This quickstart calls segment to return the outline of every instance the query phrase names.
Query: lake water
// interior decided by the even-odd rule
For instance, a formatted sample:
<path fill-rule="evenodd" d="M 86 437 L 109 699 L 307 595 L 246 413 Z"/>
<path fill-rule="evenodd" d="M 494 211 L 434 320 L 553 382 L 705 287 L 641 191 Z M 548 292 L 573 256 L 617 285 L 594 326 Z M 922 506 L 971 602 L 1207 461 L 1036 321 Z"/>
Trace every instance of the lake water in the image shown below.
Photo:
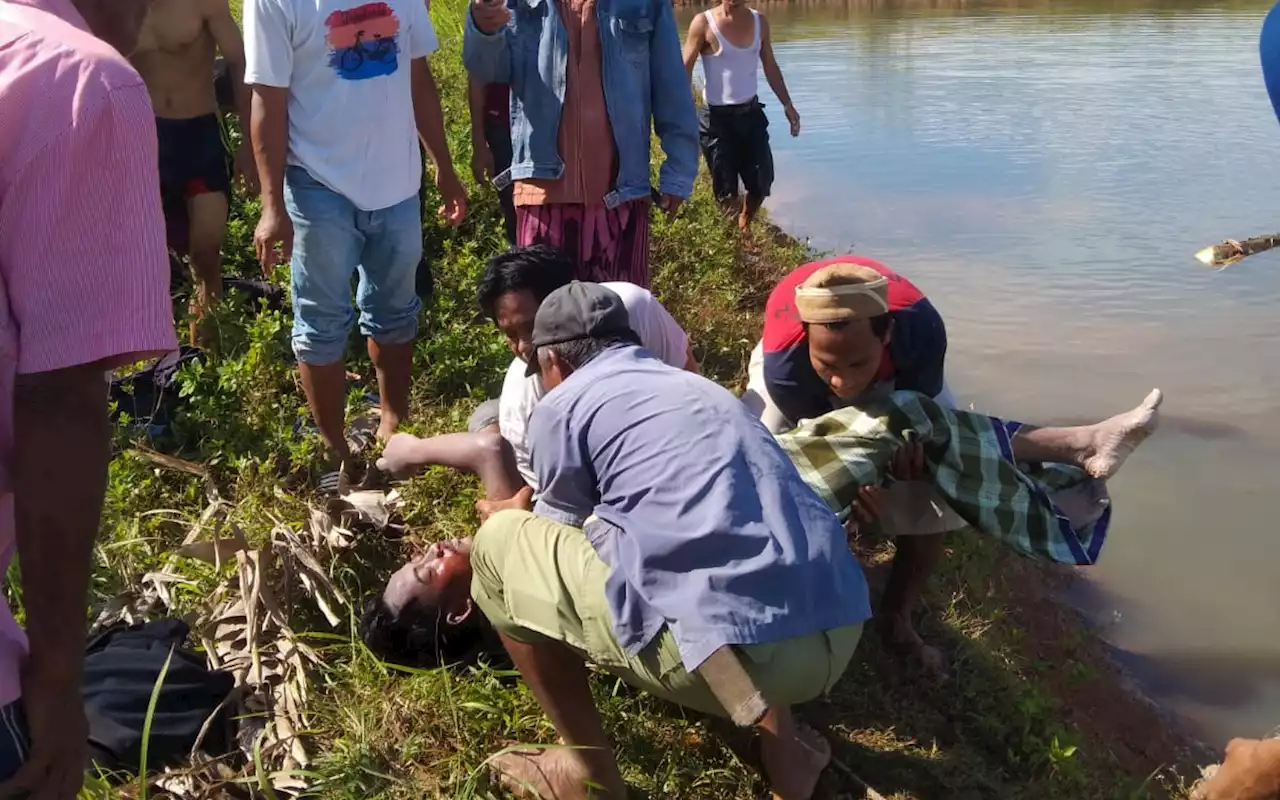
<path fill-rule="evenodd" d="M 1094 420 L 1133 406 L 1155 385 L 1166 391 L 1166 425 L 1111 484 L 1117 507 L 1109 545 L 1076 600 L 1097 618 L 1152 697 L 1178 711 L 1214 744 L 1231 735 L 1260 735 L 1280 724 L 1280 431 L 1280 251 L 1259 255 L 1216 274 L 1192 259 L 1201 246 L 1280 230 L 1280 127 L 1265 96 L 1256 45 L 1267 3 L 1055 4 L 1051 6 L 825 3 L 762 6 L 773 23 L 776 53 L 803 121 L 801 138 L 790 139 L 778 103 L 761 83 L 771 122 L 778 178 L 769 207 L 774 220 L 823 249 L 872 255 L 907 275 L 932 297 L 949 324 L 949 382 L 979 409 L 1034 422 Z"/>

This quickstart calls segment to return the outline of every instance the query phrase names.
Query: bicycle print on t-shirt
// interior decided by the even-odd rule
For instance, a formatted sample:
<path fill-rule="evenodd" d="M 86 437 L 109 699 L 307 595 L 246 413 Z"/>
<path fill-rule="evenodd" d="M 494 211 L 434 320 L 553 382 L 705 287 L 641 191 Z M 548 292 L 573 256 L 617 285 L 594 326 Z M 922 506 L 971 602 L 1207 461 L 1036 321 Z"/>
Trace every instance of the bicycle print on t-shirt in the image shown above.
<path fill-rule="evenodd" d="M 330 49 L 329 63 L 342 80 L 361 80 L 394 74 L 398 67 L 398 45 L 399 21 L 389 5 L 383 2 L 371 2 L 350 9 L 334 11 L 324 20 L 328 31 L 326 39 Z"/>

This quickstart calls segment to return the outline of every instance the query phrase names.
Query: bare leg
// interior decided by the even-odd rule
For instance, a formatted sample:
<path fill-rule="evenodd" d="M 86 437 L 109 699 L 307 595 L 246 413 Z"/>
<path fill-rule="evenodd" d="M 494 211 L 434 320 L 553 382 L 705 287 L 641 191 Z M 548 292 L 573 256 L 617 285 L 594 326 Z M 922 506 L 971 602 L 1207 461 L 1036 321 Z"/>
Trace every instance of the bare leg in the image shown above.
<path fill-rule="evenodd" d="M 228 211 L 228 197 L 220 191 L 196 195 L 187 200 L 189 227 L 189 253 L 194 279 L 190 308 L 194 318 L 189 326 L 192 344 L 208 348 L 213 342 L 213 332 L 203 323 L 207 312 L 222 299 L 221 247 L 225 236 Z"/>
<path fill-rule="evenodd" d="M 944 550 L 944 534 L 897 536 L 895 542 L 897 549 L 883 597 L 878 623 L 880 635 L 890 650 L 896 654 L 914 656 L 929 670 L 939 676 L 945 676 L 947 669 L 946 660 L 941 651 L 926 644 L 915 629 L 913 617 L 929 577 L 936 567 Z"/>
<path fill-rule="evenodd" d="M 304 389 L 313 418 L 330 453 L 341 464 L 348 463 L 351 455 L 345 436 L 345 410 L 346 374 L 344 362 L 340 360 L 329 365 L 313 365 L 299 361 L 299 370 Z"/>
<path fill-rule="evenodd" d="M 390 439 L 402 421 L 407 418 L 412 371 L 413 343 L 395 344 L 379 344 L 370 337 L 367 341 L 367 349 L 376 371 L 381 403 L 381 414 L 377 438 L 384 442 Z"/>
<path fill-rule="evenodd" d="M 771 709 L 758 726 L 761 738 L 761 752 L 764 769 L 772 787 L 774 800 L 808 800 L 812 797 L 820 775 L 831 760 L 831 745 L 816 732 L 806 726 L 796 723 L 789 707 Z"/>
<path fill-rule="evenodd" d="M 1012 439 L 1013 456 L 1020 462 L 1051 462 L 1073 464 L 1084 469 L 1095 478 L 1106 479 L 1114 475 L 1133 451 L 1158 428 L 1159 420 L 1159 407 L 1162 401 L 1162 393 L 1158 389 L 1152 391 L 1140 406 L 1091 426 L 1036 428 L 1025 425 Z"/>
<path fill-rule="evenodd" d="M 512 753 L 495 758 L 491 763 L 507 789 L 521 796 L 533 796 L 553 800 L 576 800 L 593 796 L 626 797 L 626 789 L 588 685 L 586 668 L 581 658 L 563 644 L 549 640 L 534 644 L 521 643 L 502 635 L 503 643 L 524 680 L 553 724 L 563 743 L 572 749 L 547 750 L 537 754 Z M 591 790 L 586 785 L 587 781 L 604 788 Z"/>
<path fill-rule="evenodd" d="M 399 478 L 415 474 L 427 466 L 438 465 L 469 472 L 480 478 L 487 497 L 492 500 L 507 500 L 526 486 L 516 467 L 514 454 L 510 446 L 497 430 L 497 426 L 491 425 L 475 433 L 451 433 L 424 439 L 401 433 L 394 434 L 389 440 L 377 464 L 378 468 Z"/>
<path fill-rule="evenodd" d="M 743 198 L 741 211 L 739 217 L 739 228 L 744 232 L 748 230 L 758 213 L 764 201 L 763 197 L 754 195 L 747 193 Z"/>

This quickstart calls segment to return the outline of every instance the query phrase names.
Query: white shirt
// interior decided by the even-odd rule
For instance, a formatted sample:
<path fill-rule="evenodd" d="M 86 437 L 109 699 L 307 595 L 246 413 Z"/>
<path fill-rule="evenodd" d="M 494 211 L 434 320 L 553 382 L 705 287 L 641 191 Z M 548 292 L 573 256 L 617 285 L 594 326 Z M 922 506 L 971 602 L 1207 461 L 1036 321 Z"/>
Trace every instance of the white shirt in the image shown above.
<path fill-rule="evenodd" d="M 629 314 L 631 327 L 638 335 L 644 347 L 654 356 L 671 366 L 682 370 L 688 359 L 688 336 L 661 303 L 647 290 L 628 282 L 606 282 L 601 285 L 619 295 Z M 499 427 L 501 435 L 508 441 L 514 450 L 517 468 L 524 481 L 537 493 L 538 483 L 531 464 L 528 436 L 528 421 L 536 405 L 546 392 L 538 376 L 526 377 L 526 362 L 517 357 L 512 362 L 506 374 L 499 401 Z"/>
<path fill-rule="evenodd" d="M 416 195 L 421 185 L 422 166 L 411 97 L 410 61 L 432 54 L 438 45 L 425 0 L 390 0 L 351 4 L 351 0 L 246 0 L 244 11 L 246 50 L 246 83 L 288 88 L 288 164 L 303 167 L 313 178 L 367 212 L 387 208 Z"/>

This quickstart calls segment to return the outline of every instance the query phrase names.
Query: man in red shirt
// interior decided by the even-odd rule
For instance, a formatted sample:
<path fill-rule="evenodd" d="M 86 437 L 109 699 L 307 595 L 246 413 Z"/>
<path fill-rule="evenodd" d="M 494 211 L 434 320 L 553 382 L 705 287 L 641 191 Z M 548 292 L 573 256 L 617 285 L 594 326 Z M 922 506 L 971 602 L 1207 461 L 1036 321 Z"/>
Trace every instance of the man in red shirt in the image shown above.
<path fill-rule="evenodd" d="M 858 256 L 844 256 L 805 264 L 787 275 L 771 293 L 766 308 L 762 341 L 752 354 L 745 400 L 774 434 L 792 428 L 802 420 L 816 418 L 872 392 L 894 389 L 918 391 L 952 408 L 956 404 L 943 378 L 947 342 L 945 326 L 939 313 L 917 287 L 876 260 Z M 900 654 L 916 656 L 930 670 L 941 673 L 946 669 L 942 652 L 925 644 L 915 629 L 912 616 L 928 579 L 944 550 L 943 533 L 965 527 L 965 523 L 911 470 L 912 457 L 904 457 L 902 479 L 888 489 L 865 491 L 857 512 L 861 522 L 879 521 L 888 534 L 894 535 L 897 551 L 879 611 L 880 630 L 891 649 Z M 835 271 L 847 272 L 851 285 L 839 289 L 855 293 L 859 280 L 869 286 L 884 281 L 888 307 L 871 307 L 863 318 L 838 323 L 810 324 L 803 321 L 796 301 L 797 290 Z"/>

